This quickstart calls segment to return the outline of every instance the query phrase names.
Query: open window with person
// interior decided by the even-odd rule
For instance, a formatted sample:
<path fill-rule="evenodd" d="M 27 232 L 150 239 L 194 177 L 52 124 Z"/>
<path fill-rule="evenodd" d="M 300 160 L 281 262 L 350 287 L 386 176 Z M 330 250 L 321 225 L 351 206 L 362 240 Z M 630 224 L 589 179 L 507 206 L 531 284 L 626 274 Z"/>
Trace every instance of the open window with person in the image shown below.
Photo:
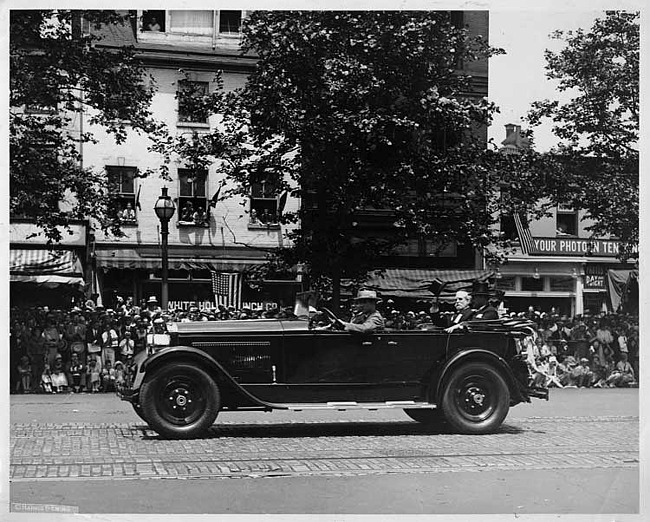
<path fill-rule="evenodd" d="M 114 201 L 117 218 L 124 224 L 136 224 L 137 220 L 136 209 L 136 185 L 135 180 L 137 172 L 137 167 L 107 166 L 109 189 Z"/>
<path fill-rule="evenodd" d="M 262 172 L 251 182 L 251 196 L 249 216 L 249 228 L 263 227 L 266 228 L 270 227 L 279 228 L 278 203 L 278 190 L 276 181 L 270 177 L 267 173 Z"/>
<path fill-rule="evenodd" d="M 142 16 L 142 31 L 149 32 L 165 32 L 166 28 L 166 12 L 163 10 L 144 10 Z"/>
<path fill-rule="evenodd" d="M 196 226 L 207 227 L 208 225 L 206 189 L 207 177 L 207 171 L 203 170 L 196 171 L 191 169 L 178 169 L 179 181 L 179 197 L 178 201 L 179 217 L 179 225 L 184 226 Z"/>
<path fill-rule="evenodd" d="M 575 237 L 578 236 L 578 214 L 576 211 L 559 207 L 556 216 L 556 237 L 571 236 Z"/>

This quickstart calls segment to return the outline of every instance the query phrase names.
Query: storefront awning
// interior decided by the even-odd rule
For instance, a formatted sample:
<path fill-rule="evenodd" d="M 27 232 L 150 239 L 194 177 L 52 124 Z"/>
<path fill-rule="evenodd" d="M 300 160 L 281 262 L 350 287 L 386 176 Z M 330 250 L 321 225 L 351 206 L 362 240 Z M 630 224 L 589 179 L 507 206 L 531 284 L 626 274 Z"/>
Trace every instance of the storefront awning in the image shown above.
<path fill-rule="evenodd" d="M 19 283 L 29 283 L 42 285 L 48 288 L 55 288 L 61 285 L 67 285 L 72 286 L 80 290 L 84 288 L 83 269 L 81 263 L 75 252 L 68 250 L 28 249 L 10 249 L 10 282 Z"/>
<path fill-rule="evenodd" d="M 157 270 L 162 268 L 162 260 L 160 256 L 142 256 L 136 249 L 115 249 L 115 250 L 96 251 L 97 266 L 106 269 L 110 268 L 125 269 L 142 269 Z M 213 258 L 203 257 L 186 257 L 182 258 L 169 256 L 169 268 L 173 270 L 202 270 L 225 271 L 241 271 L 256 265 L 264 264 L 265 260 L 261 259 L 256 260 L 246 259 Z"/>
<path fill-rule="evenodd" d="M 610 303 L 611 310 L 615 312 L 619 310 L 625 295 L 629 287 L 632 282 L 638 280 L 638 270 L 634 269 L 608 269 L 606 276 L 606 288 Z"/>
<path fill-rule="evenodd" d="M 438 270 L 416 269 L 387 269 L 380 273 L 372 273 L 363 285 L 364 287 L 376 290 L 383 298 L 408 298 L 434 300 L 437 296 L 440 301 L 453 301 L 455 292 L 461 289 L 471 291 L 472 285 L 475 281 L 483 282 L 494 276 L 494 272 L 489 270 Z"/>

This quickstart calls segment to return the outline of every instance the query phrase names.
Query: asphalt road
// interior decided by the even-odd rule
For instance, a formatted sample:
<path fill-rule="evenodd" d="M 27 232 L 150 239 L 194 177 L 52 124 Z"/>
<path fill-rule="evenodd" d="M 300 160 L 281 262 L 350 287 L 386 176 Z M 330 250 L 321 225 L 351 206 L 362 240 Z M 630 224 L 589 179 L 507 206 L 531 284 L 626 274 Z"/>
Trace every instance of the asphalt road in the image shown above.
<path fill-rule="evenodd" d="M 553 390 L 550 402 L 538 401 L 513 408 L 499 433 L 476 437 L 453 434 L 443 426 L 433 432 L 408 419 L 401 411 L 223 413 L 205 438 L 189 441 L 170 441 L 159 439 L 131 410 L 130 405 L 110 395 L 11 395 L 10 495 L 13 511 L 65 511 L 85 513 L 433 513 L 636 513 L 639 508 L 639 422 L 637 389 L 586 390 Z"/>

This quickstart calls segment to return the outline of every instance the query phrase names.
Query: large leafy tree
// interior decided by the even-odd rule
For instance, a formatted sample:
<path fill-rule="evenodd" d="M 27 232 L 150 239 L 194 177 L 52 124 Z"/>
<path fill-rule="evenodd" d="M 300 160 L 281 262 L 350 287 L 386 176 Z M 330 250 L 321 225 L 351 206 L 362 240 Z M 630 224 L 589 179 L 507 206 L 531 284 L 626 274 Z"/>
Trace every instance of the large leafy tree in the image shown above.
<path fill-rule="evenodd" d="M 558 82 L 558 91 L 568 93 L 568 101 L 544 100 L 534 103 L 527 119 L 534 126 L 549 118 L 553 122 L 553 133 L 562 141 L 552 150 L 541 160 L 544 190 L 554 203 L 585 210 L 588 217 L 595 220 L 590 232 L 595 236 L 612 235 L 618 238 L 622 243 L 621 257 L 625 258 L 631 255 L 638 242 L 639 215 L 638 150 L 639 112 L 639 13 L 621 12 L 607 12 L 604 17 L 596 20 L 590 30 L 558 31 L 553 36 L 567 44 L 558 52 L 545 51 L 547 77 Z"/>
<path fill-rule="evenodd" d="M 260 58 L 243 91 L 207 101 L 222 116 L 220 128 L 209 135 L 197 136 L 195 149 L 206 155 L 205 144 L 210 143 L 229 177 L 237 182 L 234 191 L 248 196 L 251 184 L 262 179 L 301 198 L 300 211 L 282 213 L 284 223 L 299 222 L 300 226 L 291 234 L 292 245 L 274 252 L 276 265 L 306 264 L 316 285 L 330 286 L 336 302 L 341 278 L 362 278 L 368 269 L 378 266 L 379 257 L 410 238 L 428 240 L 442 248 L 454 240 L 477 248 L 501 240 L 492 228 L 495 208 L 491 198 L 498 175 L 494 165 L 495 157 L 477 131 L 489 123 L 494 107 L 484 99 L 472 95 L 472 80 L 458 65 L 487 57 L 495 52 L 482 37 L 471 38 L 465 28 L 454 26 L 449 12 L 270 12 L 256 11 L 244 22 L 244 52 L 253 52 Z M 363 231 L 364 219 L 374 212 L 385 218 L 383 234 Z"/>
<path fill-rule="evenodd" d="M 119 143 L 126 138 L 125 117 L 137 131 L 155 132 L 161 129 L 152 119 L 148 109 L 154 90 L 154 85 L 139 62 L 132 47 L 103 46 L 106 25 L 123 25 L 129 23 L 128 15 L 113 11 L 34 10 L 11 10 L 10 21 L 10 208 L 12 216 L 29 218 L 39 225 L 49 241 L 57 243 L 72 221 L 92 217 L 105 230 L 120 234 L 120 224 L 104 172 L 83 167 L 82 144 L 95 141 L 88 125 L 102 125 Z M 86 124 L 84 128 L 79 124 L 81 117 Z"/>

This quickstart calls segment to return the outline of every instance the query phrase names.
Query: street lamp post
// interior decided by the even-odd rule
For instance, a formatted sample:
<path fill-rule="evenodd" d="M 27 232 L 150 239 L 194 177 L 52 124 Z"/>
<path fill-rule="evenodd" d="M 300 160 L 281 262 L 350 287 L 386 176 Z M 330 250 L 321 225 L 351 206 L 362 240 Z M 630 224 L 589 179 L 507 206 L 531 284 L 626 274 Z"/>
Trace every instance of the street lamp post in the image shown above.
<path fill-rule="evenodd" d="M 162 192 L 155 204 L 154 210 L 161 224 L 162 275 L 161 305 L 164 312 L 168 310 L 168 237 L 169 233 L 168 224 L 175 211 L 175 207 L 173 202 L 167 192 L 168 188 L 162 186 Z"/>

